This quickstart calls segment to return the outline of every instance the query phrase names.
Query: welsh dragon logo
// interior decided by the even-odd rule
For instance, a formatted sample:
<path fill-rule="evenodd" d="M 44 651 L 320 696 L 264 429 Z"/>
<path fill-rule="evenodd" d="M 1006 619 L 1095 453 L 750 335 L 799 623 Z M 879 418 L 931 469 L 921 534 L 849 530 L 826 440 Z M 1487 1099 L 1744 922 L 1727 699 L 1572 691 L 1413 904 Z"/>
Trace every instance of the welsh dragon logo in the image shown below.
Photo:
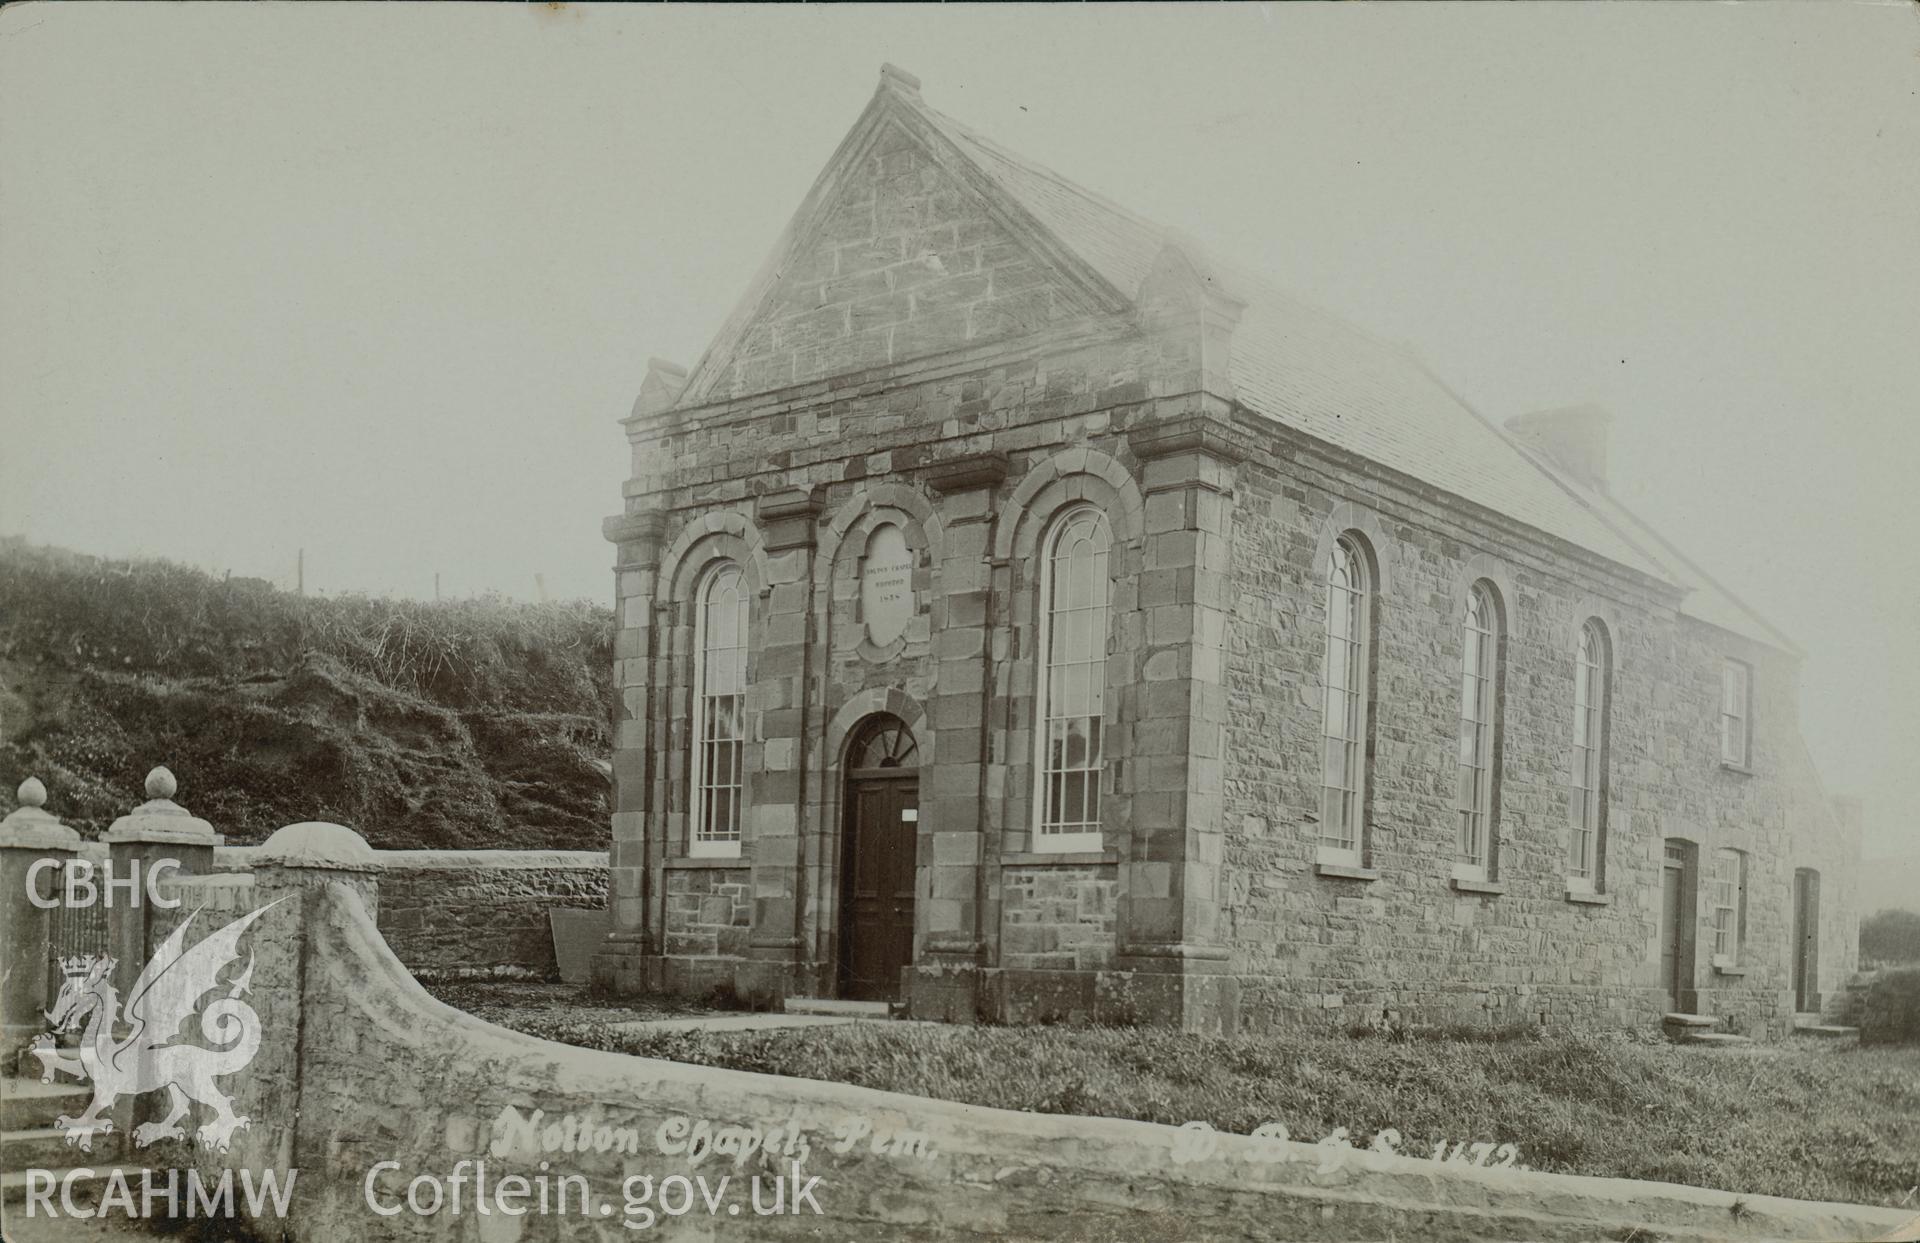
<path fill-rule="evenodd" d="M 215 1115 L 196 1130 L 201 1146 L 226 1152 L 236 1131 L 249 1125 L 214 1081 L 246 1068 L 260 1049 L 262 1031 L 257 1013 L 242 997 L 249 989 L 254 959 L 228 983 L 226 993 L 199 1010 L 201 1035 L 212 1047 L 176 1042 L 183 1024 L 195 1014 L 203 997 L 221 987 L 220 976 L 237 960 L 239 939 L 277 900 L 217 929 L 189 949 L 183 946 L 194 915 L 179 924 L 143 969 L 129 990 L 124 1018 L 111 976 L 116 960 L 103 956 L 62 959 L 63 985 L 47 1017 L 56 1033 L 86 1025 L 74 1058 L 61 1054 L 49 1033 L 37 1037 L 29 1051 L 42 1062 L 42 1082 L 51 1082 L 56 1071 L 92 1081 L 93 1097 L 80 1117 L 59 1116 L 55 1124 L 70 1143 L 91 1152 L 93 1136 L 110 1133 L 114 1123 L 105 1113 L 118 1098 L 166 1089 L 170 1097 L 166 1117 L 137 1126 L 132 1134 L 137 1147 L 186 1136 L 182 1124 L 193 1101 L 211 1108 Z"/>

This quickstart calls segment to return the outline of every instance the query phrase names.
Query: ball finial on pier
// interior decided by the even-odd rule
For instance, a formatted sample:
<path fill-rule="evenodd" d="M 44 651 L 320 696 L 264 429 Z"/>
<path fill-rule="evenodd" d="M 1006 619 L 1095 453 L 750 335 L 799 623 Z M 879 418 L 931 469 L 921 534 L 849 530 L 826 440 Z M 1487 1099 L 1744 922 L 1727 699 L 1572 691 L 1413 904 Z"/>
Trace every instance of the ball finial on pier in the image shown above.
<path fill-rule="evenodd" d="M 78 849 L 81 840 L 75 831 L 60 824 L 59 820 L 43 809 L 49 795 L 44 783 L 36 777 L 29 776 L 18 784 L 16 792 L 18 806 L 0 821 L 0 846 L 36 849 L 45 852 L 72 852 Z"/>
<path fill-rule="evenodd" d="M 145 780 L 145 791 L 148 799 L 172 799 L 178 788 L 177 779 L 165 766 L 157 766 L 149 772 Z"/>

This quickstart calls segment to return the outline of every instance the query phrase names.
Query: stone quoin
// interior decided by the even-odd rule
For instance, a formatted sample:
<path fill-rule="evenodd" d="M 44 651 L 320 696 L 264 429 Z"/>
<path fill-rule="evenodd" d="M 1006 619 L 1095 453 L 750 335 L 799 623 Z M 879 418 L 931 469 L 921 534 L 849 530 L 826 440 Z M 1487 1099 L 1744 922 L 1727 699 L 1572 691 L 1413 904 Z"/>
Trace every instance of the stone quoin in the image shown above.
<path fill-rule="evenodd" d="M 913 77 L 890 67 L 749 290 L 694 368 L 653 361 L 626 427 L 633 460 L 623 511 L 604 524 L 616 555 L 618 714 L 609 935 L 593 964 L 597 981 L 618 990 L 882 999 L 928 1019 L 1140 1021 L 1227 1032 L 1286 1022 L 1456 1021 L 1642 1025 L 1679 1010 L 1776 1032 L 1838 990 L 1854 966 L 1858 812 L 1824 793 L 1797 727 L 1798 650 L 1608 492 L 1605 413 L 1581 406 L 1490 423 L 1415 359 L 928 108 Z"/>

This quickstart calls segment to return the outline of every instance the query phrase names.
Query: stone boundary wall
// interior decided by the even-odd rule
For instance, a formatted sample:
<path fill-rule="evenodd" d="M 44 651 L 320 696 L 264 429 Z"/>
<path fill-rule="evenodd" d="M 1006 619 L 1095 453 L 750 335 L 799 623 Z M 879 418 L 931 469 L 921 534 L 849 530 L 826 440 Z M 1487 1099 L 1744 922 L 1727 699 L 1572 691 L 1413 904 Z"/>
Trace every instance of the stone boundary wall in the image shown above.
<path fill-rule="evenodd" d="M 379 929 L 396 955 L 413 972 L 445 975 L 490 974 L 502 969 L 551 977 L 557 972 L 549 915 L 554 908 L 605 909 L 608 889 L 608 853 L 591 851 L 453 851 L 397 850 L 373 852 L 381 866 Z M 215 851 L 215 867 L 224 871 L 250 869 L 258 847 L 222 847 Z"/>
<path fill-rule="evenodd" d="M 482 850 L 470 851 L 397 850 L 372 852 L 382 866 L 380 929 L 397 956 L 413 971 L 435 975 L 532 974 L 551 978 L 557 971 L 549 914 L 555 908 L 604 910 L 607 906 L 609 861 L 607 852 Z M 223 846 L 213 849 L 215 874 L 249 872 L 260 850 L 259 846 Z M 99 869 L 108 862 L 105 843 L 83 842 L 77 854 Z M 158 925 L 170 929 L 179 916 L 161 916 Z"/>
<path fill-rule="evenodd" d="M 547 977 L 557 973 L 550 921 L 553 908 L 605 908 L 608 882 L 608 856 L 605 852 L 435 851 L 377 851 L 381 863 L 379 928 L 396 955 L 414 972 L 483 973 L 500 967 L 521 968 Z"/>
<path fill-rule="evenodd" d="M 256 902 L 279 902 L 249 933 L 257 959 L 252 995 L 265 1035 L 257 1061 L 229 1084 L 250 1122 L 225 1155 L 194 1149 L 204 1178 L 226 1167 L 300 1169 L 290 1214 L 258 1223 L 269 1237 L 312 1243 L 339 1240 L 579 1240 L 621 1237 L 622 1180 L 630 1176 L 768 1176 L 790 1172 L 789 1155 L 711 1156 L 696 1165 L 670 1139 L 705 1126 L 750 1128 L 781 1148 L 801 1136 L 823 1214 L 753 1217 L 734 1232 L 757 1239 L 893 1240 L 906 1237 L 1059 1239 L 1194 1238 L 1379 1239 L 1856 1239 L 1892 1236 L 1908 1215 L 1892 1210 L 1746 1196 L 1679 1186 L 1441 1165 L 1414 1158 L 1352 1152 L 1331 1166 L 1318 1145 L 1221 1135 L 1212 1154 L 1181 1164 L 1172 1157 L 1179 1130 L 1140 1122 L 1005 1112 L 840 1085 L 579 1050 L 492 1026 L 430 998 L 385 944 L 374 920 L 380 882 L 369 853 L 355 871 L 265 865 L 256 872 Z M 374 1213 L 368 1189 L 388 1208 L 403 1202 L 416 1176 L 445 1180 L 458 1161 L 488 1160 L 488 1178 L 583 1175 L 614 1216 L 479 1216 L 468 1197 L 464 1214 Z M 551 1147 L 488 1152 L 506 1110 L 551 1127 Z M 729 1229 L 695 1205 L 695 1211 L 654 1221 L 647 1235 L 710 1238 Z M 605 1135 L 630 1134 L 634 1148 L 562 1149 L 568 1116 Z"/>

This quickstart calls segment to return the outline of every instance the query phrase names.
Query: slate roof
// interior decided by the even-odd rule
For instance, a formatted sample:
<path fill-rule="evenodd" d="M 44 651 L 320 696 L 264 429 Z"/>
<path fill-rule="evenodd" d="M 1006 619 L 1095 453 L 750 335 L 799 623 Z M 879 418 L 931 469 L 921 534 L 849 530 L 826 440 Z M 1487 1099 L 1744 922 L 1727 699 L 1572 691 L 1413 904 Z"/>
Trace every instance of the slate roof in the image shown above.
<path fill-rule="evenodd" d="M 916 91 L 889 92 L 884 85 L 873 106 L 909 107 L 1069 251 L 1131 303 L 1165 247 L 1175 244 L 1245 307 L 1230 344 L 1229 377 L 1242 404 L 1252 412 L 1504 515 L 1684 591 L 1681 612 L 1762 642 L 1794 650 L 1789 640 L 1726 592 L 1615 499 L 1584 487 L 1485 418 L 1439 380 L 1409 348 L 1374 336 L 1340 317 L 1304 302 L 1264 276 L 1217 260 L 1188 239 L 1014 153 L 925 104 Z M 715 352 L 760 301 L 752 290 L 695 373 L 704 374 Z M 778 272 L 785 248 L 797 242 L 791 224 L 756 287 Z M 691 384 L 680 401 L 698 400 L 699 384 Z"/>
<path fill-rule="evenodd" d="M 1004 188 L 1042 224 L 1131 300 L 1136 294 L 1168 240 L 1170 232 L 1012 152 L 921 103 L 919 109 L 988 175 Z"/>
<path fill-rule="evenodd" d="M 1789 639 L 1720 586 L 1617 499 L 1586 487 L 1528 450 L 1447 388 L 1409 348 L 1382 339 L 1287 292 L 1267 277 L 1207 255 L 1194 242 L 1044 168 L 916 100 L 921 112 L 1037 220 L 1131 300 L 1167 243 L 1175 241 L 1246 306 L 1231 343 L 1229 374 L 1241 403 L 1258 414 L 1391 468 L 1684 590 L 1681 613 L 1767 644 L 1797 651 Z"/>

